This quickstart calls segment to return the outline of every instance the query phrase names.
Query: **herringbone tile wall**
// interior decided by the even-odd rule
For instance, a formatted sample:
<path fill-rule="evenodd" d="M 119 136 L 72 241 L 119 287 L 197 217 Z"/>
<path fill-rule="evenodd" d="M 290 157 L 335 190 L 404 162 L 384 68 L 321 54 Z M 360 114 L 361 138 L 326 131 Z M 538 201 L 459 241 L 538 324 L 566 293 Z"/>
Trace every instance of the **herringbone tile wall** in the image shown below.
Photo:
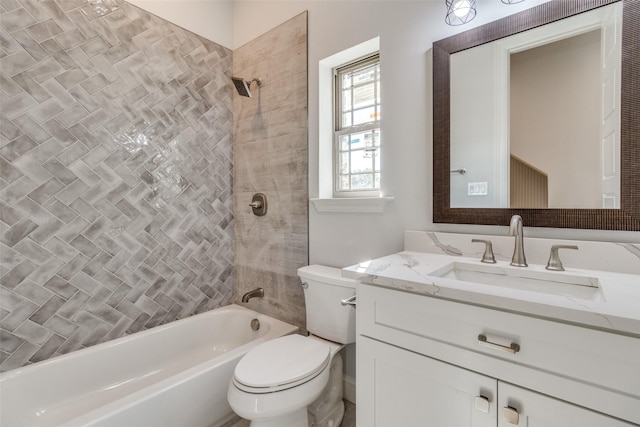
<path fill-rule="evenodd" d="M 232 52 L 119 0 L 0 0 L 0 20 L 0 291 L 0 371 L 5 371 L 228 304 L 233 300 L 234 264 L 232 181 Z"/>

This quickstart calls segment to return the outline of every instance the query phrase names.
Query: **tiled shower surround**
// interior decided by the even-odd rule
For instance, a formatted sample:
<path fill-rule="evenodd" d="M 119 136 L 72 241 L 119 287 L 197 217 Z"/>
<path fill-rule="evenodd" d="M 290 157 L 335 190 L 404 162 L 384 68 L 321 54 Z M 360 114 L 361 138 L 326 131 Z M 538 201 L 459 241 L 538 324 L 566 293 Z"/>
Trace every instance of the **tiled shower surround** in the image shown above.
<path fill-rule="evenodd" d="M 296 269 L 308 264 L 308 208 L 307 67 L 307 13 L 304 12 L 235 50 L 233 65 L 234 75 L 246 79 L 261 78 L 263 82 L 259 90 L 255 83 L 251 85 L 252 98 L 236 96 L 234 104 L 234 189 L 236 256 L 236 303 L 246 292 L 259 287 L 264 287 L 265 297 L 252 299 L 248 307 L 298 326 L 303 333 L 306 325 L 304 294 Z M 254 216 L 249 205 L 255 192 L 265 193 L 269 202 L 266 216 Z"/>
<path fill-rule="evenodd" d="M 0 304 L 0 370 L 5 371 L 231 303 L 234 294 L 234 262 L 232 180 L 232 52 L 119 0 L 0 0 L 0 231 L 1 285 Z"/>

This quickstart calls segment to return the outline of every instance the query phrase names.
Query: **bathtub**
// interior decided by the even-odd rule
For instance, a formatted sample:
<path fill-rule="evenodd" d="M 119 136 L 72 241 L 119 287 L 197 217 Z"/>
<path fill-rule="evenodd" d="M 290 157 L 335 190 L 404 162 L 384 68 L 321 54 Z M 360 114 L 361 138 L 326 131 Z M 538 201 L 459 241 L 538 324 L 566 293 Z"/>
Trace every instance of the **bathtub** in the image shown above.
<path fill-rule="evenodd" d="M 233 412 L 227 403 L 227 388 L 236 364 L 249 349 L 267 340 L 296 332 L 296 327 L 237 305 L 231 305 L 214 310 L 18 369 L 0 375 L 0 426 L 5 427 L 77 427 L 81 426 L 102 427 L 201 427 L 218 426 L 234 418 Z M 252 319 L 259 319 L 260 329 L 254 332 L 250 325 Z"/>

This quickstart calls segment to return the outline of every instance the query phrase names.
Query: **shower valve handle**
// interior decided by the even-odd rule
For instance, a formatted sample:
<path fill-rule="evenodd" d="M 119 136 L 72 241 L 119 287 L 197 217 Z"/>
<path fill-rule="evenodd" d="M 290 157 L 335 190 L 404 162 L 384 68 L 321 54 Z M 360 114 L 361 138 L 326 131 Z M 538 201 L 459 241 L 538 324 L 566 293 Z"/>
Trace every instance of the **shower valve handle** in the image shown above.
<path fill-rule="evenodd" d="M 264 216 L 267 211 L 267 199 L 265 194 L 261 193 L 257 193 L 253 195 L 251 203 L 249 205 L 252 209 L 253 213 L 257 216 Z"/>

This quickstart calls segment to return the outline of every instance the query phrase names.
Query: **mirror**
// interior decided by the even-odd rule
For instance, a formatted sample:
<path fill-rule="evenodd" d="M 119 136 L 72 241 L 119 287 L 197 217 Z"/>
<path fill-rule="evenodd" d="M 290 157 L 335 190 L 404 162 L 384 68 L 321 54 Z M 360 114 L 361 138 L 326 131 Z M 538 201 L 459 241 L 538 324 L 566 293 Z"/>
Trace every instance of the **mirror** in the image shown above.
<path fill-rule="evenodd" d="M 594 8 L 577 1 L 553 1 L 434 43 L 434 222 L 472 224 L 506 225 L 513 214 L 521 214 L 527 226 L 629 230 L 640 230 L 640 136 L 638 117 L 640 88 L 638 84 L 639 60 L 637 51 L 640 5 L 634 1 L 600 0 Z M 556 77 L 554 87 L 545 95 L 532 79 L 550 80 L 541 72 L 553 68 Z M 602 52 L 608 49 L 618 69 L 608 73 L 601 72 Z M 563 81 L 558 70 L 574 65 L 583 60 L 570 78 Z M 576 92 L 586 92 L 586 87 L 592 88 L 591 102 L 580 99 Z M 622 18 L 620 38 L 611 37 L 618 22 Z M 586 72 L 585 63 L 596 64 L 593 72 Z M 620 106 L 604 114 L 607 105 Z M 557 58 L 570 60 L 557 64 Z M 559 90 L 571 90 L 562 96 Z M 577 75 L 586 82 L 578 82 Z M 586 80 L 591 74 L 595 80 Z M 539 116 L 540 110 L 548 116 Z M 585 117 L 592 117 L 588 124 Z"/>

